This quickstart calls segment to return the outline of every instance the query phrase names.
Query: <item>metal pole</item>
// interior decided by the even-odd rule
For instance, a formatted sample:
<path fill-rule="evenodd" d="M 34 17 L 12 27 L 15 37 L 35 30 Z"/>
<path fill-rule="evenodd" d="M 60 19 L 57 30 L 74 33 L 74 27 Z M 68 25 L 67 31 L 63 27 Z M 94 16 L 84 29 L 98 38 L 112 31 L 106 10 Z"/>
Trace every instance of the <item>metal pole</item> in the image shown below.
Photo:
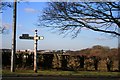
<path fill-rule="evenodd" d="M 38 35 L 37 34 L 37 30 L 35 30 L 34 41 L 34 72 L 38 73 L 37 72 L 37 44 L 38 38 L 37 40 Z"/>
<path fill-rule="evenodd" d="M 12 34 L 12 48 L 11 61 L 11 72 L 15 72 L 15 59 L 16 45 L 16 28 L 17 16 L 16 17 L 17 11 L 17 0 L 14 0 L 14 4 L 13 17 L 13 21 Z"/>

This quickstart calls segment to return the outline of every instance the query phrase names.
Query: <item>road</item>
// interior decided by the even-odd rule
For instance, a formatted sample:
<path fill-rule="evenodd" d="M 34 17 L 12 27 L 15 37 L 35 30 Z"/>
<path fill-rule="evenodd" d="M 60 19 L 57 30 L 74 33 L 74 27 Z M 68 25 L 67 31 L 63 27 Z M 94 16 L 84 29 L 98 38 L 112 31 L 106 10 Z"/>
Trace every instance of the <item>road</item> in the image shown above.
<path fill-rule="evenodd" d="M 70 77 L 66 76 L 68 77 L 62 76 L 41 76 L 37 77 L 3 77 L 2 80 L 120 80 L 120 77 L 78 77 L 80 76 L 74 77 Z"/>

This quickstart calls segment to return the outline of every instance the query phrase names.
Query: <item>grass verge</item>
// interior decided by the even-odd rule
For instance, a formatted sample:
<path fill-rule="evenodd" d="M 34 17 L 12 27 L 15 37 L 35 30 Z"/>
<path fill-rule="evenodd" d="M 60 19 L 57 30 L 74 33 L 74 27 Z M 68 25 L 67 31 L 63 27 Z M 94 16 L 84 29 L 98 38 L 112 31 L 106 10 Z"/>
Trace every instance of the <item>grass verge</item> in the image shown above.
<path fill-rule="evenodd" d="M 3 76 L 8 75 L 16 75 L 29 76 L 27 75 L 32 76 L 39 75 L 37 76 L 42 75 L 46 75 L 44 76 L 48 75 L 59 76 L 120 76 L 120 72 L 104 72 L 90 71 L 61 71 L 47 70 L 38 70 L 37 74 L 36 72 L 35 74 L 33 70 L 16 70 L 16 71 L 12 73 L 12 72 L 9 71 L 11 70 L 3 70 L 2 73 Z"/>

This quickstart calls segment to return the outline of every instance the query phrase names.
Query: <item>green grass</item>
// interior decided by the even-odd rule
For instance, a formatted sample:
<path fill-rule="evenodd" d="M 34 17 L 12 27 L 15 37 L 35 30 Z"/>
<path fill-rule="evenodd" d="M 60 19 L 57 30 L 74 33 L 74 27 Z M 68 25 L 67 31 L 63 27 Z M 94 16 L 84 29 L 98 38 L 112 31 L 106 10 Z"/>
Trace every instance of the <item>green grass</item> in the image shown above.
<path fill-rule="evenodd" d="M 2 73 L 2 75 L 58 75 L 63 76 L 61 75 L 66 76 L 72 75 L 77 76 L 116 76 L 120 75 L 120 72 L 101 72 L 93 71 L 95 72 L 91 71 L 60 71 L 48 70 L 44 70 L 42 71 L 38 70 L 38 73 L 34 73 L 34 71 L 32 70 L 17 70 L 13 73 L 10 72 L 10 70 L 3 70 Z"/>
<path fill-rule="evenodd" d="M 2 69 L 0 69 L 0 76 L 2 73 Z"/>

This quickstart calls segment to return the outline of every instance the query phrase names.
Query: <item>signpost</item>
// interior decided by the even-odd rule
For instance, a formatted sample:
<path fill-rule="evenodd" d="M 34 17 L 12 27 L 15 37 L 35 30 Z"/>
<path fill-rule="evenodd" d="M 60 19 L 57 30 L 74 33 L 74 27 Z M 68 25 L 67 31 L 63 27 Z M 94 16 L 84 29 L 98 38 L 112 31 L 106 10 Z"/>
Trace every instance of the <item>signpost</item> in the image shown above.
<path fill-rule="evenodd" d="M 21 34 L 23 35 L 18 38 L 23 39 L 34 40 L 34 72 L 37 72 L 37 44 L 38 40 L 43 40 L 45 38 L 42 36 L 38 36 L 37 34 L 37 30 L 35 30 L 35 35 L 33 36 L 29 36 L 29 34 Z"/>

